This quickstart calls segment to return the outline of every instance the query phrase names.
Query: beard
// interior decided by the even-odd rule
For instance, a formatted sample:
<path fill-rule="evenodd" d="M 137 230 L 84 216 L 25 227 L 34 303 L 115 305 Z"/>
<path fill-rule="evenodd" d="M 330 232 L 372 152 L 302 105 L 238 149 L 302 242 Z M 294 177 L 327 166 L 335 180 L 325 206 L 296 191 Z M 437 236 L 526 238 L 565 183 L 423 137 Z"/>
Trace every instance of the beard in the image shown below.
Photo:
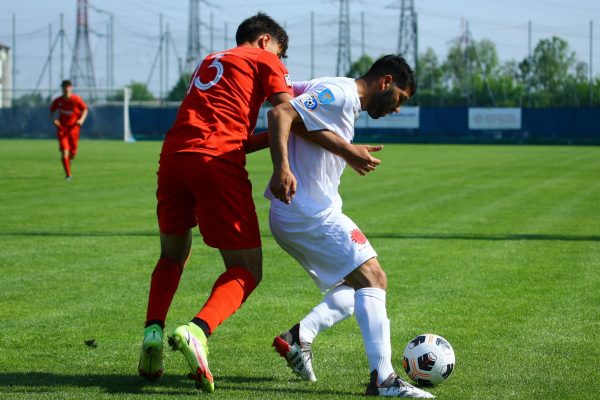
<path fill-rule="evenodd" d="M 394 92 L 390 89 L 386 90 L 376 94 L 371 101 L 371 103 L 367 109 L 368 114 L 371 118 L 376 119 L 380 118 L 394 111 L 396 101 L 394 97 Z"/>
<path fill-rule="evenodd" d="M 371 109 L 367 110 L 368 115 L 373 119 L 378 119 L 383 116 L 383 111 L 381 110 L 369 110 Z"/>

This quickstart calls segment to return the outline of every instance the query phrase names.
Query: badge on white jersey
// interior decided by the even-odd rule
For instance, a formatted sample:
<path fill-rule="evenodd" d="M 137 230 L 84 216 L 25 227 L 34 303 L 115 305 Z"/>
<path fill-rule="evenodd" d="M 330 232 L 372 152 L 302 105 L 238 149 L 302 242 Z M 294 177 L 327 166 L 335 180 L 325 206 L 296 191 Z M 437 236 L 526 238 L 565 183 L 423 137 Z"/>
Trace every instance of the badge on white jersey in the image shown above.
<path fill-rule="evenodd" d="M 298 97 L 298 99 L 307 110 L 311 111 L 311 112 L 316 110 L 317 109 L 319 104 L 318 100 L 318 96 L 314 93 L 310 92 L 311 93 L 306 93 Z"/>
<path fill-rule="evenodd" d="M 335 100 L 335 98 L 331 90 L 327 88 L 319 93 L 318 96 L 318 102 L 324 105 L 333 103 Z"/>

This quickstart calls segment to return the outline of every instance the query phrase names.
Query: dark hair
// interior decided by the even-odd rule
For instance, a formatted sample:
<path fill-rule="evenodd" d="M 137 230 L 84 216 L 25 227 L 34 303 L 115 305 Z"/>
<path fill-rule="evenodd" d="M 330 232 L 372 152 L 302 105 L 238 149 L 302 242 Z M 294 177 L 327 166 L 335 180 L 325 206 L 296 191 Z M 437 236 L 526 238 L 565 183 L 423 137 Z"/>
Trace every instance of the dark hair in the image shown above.
<path fill-rule="evenodd" d="M 288 35 L 282 27 L 270 17 L 266 14 L 260 12 L 253 16 L 248 18 L 240 24 L 236 32 L 236 42 L 238 46 L 246 42 L 254 42 L 261 34 L 269 34 L 276 39 L 282 48 L 281 55 L 282 59 L 286 57 L 286 51 L 288 47 Z"/>
<path fill-rule="evenodd" d="M 63 80 L 61 83 L 61 87 L 65 87 L 72 86 L 72 82 L 69 80 Z"/>
<path fill-rule="evenodd" d="M 416 93 L 416 79 L 413 70 L 402 56 L 394 54 L 390 54 L 382 57 L 375 61 L 363 78 L 372 79 L 380 77 L 384 75 L 391 75 L 395 84 L 402 89 L 409 89 L 411 97 Z"/>

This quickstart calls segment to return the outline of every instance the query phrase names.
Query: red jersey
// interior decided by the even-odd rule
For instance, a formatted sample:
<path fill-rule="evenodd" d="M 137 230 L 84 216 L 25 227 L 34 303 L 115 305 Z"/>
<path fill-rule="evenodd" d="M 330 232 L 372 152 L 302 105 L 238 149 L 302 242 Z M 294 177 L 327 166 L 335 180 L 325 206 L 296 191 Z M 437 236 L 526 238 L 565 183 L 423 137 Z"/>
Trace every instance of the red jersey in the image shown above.
<path fill-rule="evenodd" d="M 245 163 L 243 144 L 254 130 L 261 105 L 273 94 L 284 92 L 292 94 L 287 69 L 277 56 L 259 48 L 241 46 L 222 52 L 214 53 L 207 56 L 192 75 L 188 91 L 179 109 L 175 123 L 166 135 L 161 154 L 163 156 L 179 152 L 198 152 L 213 156 L 222 157 L 234 162 Z"/>
<path fill-rule="evenodd" d="M 50 112 L 55 112 L 58 108 L 59 112 L 59 121 L 61 125 L 70 126 L 75 125 L 76 121 L 80 118 L 87 107 L 82 98 L 72 93 L 70 97 L 60 96 L 53 101 L 50 107 Z"/>

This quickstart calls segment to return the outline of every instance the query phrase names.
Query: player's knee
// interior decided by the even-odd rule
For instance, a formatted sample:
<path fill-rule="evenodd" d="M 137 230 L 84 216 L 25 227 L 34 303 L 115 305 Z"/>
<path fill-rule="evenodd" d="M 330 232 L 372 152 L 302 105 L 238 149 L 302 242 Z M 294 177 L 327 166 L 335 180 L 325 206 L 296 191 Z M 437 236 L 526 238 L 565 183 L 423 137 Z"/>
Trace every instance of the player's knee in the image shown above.
<path fill-rule="evenodd" d="M 183 274 L 184 264 L 176 260 L 166 257 L 161 256 L 152 274 L 153 278 L 162 274 L 164 271 L 169 270 L 179 275 Z"/>
<path fill-rule="evenodd" d="M 373 258 L 366 263 L 367 268 L 367 272 L 366 276 L 368 281 L 368 286 L 382 289 L 387 290 L 387 277 L 385 271 L 381 267 L 376 258 Z"/>
<path fill-rule="evenodd" d="M 259 267 L 253 267 L 247 268 L 251 273 L 254 278 L 255 283 L 255 287 L 259 285 L 262 280 L 262 266 L 257 266 Z"/>
<path fill-rule="evenodd" d="M 180 253 L 182 252 L 165 251 L 161 251 L 160 257 L 161 259 L 165 258 L 170 260 L 174 263 L 181 265 L 181 266 L 182 271 L 189 258 L 189 253 L 185 254 Z"/>
<path fill-rule="evenodd" d="M 387 289 L 387 276 L 385 272 L 380 266 L 376 278 L 377 286 L 375 286 L 385 290 Z"/>

